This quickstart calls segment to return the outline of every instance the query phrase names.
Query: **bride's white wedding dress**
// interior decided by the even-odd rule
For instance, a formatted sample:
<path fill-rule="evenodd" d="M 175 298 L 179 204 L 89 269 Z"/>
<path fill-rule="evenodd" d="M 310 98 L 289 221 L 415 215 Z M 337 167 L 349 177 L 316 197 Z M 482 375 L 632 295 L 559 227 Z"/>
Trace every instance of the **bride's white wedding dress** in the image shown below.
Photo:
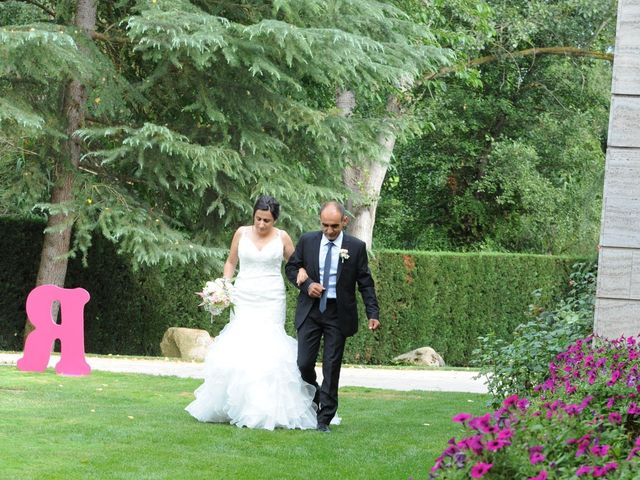
<path fill-rule="evenodd" d="M 240 265 L 233 296 L 234 305 L 230 321 L 215 339 L 206 357 L 204 367 L 204 382 L 195 392 L 196 399 L 186 407 L 187 411 L 199 421 L 208 422 L 223 422 L 251 428 L 272 429 L 276 428 L 303 429 L 317 428 L 316 412 L 312 404 L 315 388 L 302 380 L 297 365 L 297 341 L 286 334 L 284 329 L 285 313 L 285 285 L 280 271 L 283 258 L 283 246 L 279 229 L 276 236 L 261 249 L 257 248 L 248 236 L 246 227 L 237 246 Z"/>

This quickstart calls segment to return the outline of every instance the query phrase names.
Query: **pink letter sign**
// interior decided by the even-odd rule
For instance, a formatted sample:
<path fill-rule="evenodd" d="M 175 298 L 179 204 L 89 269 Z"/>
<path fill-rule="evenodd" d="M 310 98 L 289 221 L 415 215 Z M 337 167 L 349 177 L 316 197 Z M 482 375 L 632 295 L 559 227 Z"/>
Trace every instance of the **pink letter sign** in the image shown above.
<path fill-rule="evenodd" d="M 67 289 L 52 285 L 42 285 L 33 289 L 27 297 L 26 306 L 27 316 L 35 328 L 27 337 L 22 358 L 17 361 L 17 368 L 22 371 L 31 371 L 42 372 L 47 368 L 54 340 L 59 338 L 61 345 L 60 361 L 56 365 L 55 369 L 58 374 L 67 375 L 87 375 L 92 371 L 85 359 L 84 350 L 84 306 L 90 299 L 89 293 L 81 288 Z M 51 308 L 54 301 L 60 301 L 61 324 L 56 324 L 52 319 Z"/>

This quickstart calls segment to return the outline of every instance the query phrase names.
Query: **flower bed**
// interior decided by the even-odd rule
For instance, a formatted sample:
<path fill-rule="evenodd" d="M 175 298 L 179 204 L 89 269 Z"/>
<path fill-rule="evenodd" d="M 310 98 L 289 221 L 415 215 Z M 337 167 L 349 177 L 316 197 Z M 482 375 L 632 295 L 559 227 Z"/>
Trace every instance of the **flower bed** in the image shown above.
<path fill-rule="evenodd" d="M 462 412 L 452 419 L 465 427 L 465 435 L 457 441 L 454 437 L 432 468 L 430 478 L 445 479 L 483 478 L 512 480 L 517 479 L 533 480 L 581 478 L 640 479 L 637 462 L 640 451 L 640 389 L 639 382 L 640 346 L 634 337 L 611 340 L 589 337 L 573 344 L 549 364 L 549 377 L 536 387 L 528 399 L 512 395 L 504 400 L 501 408 L 477 418 Z"/>

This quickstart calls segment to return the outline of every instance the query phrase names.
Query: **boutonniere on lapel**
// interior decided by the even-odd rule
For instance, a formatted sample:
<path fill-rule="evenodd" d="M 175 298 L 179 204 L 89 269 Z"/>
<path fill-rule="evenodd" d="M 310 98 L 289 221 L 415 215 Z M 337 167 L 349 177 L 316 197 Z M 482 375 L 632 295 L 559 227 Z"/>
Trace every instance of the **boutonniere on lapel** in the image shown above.
<path fill-rule="evenodd" d="M 347 249 L 340 249 L 339 253 L 339 257 L 340 257 L 342 263 L 344 263 L 344 261 L 349 259 L 350 258 L 349 253 Z"/>

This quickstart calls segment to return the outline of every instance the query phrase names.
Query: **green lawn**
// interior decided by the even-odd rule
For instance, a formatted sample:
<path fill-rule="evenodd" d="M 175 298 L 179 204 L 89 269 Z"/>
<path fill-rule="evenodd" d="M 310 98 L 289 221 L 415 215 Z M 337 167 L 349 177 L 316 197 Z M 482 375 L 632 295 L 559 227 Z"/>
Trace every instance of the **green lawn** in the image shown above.
<path fill-rule="evenodd" d="M 42 374 L 20 372 L 14 367 L 2 366 L 0 370 L 0 478 L 21 480 L 70 479 L 271 479 L 426 479 L 434 459 L 444 448 L 448 439 L 461 431 L 450 419 L 458 411 L 485 412 L 485 396 L 473 394 L 392 391 L 349 387 L 340 390 L 342 425 L 333 427 L 331 434 L 308 431 L 258 431 L 217 424 L 200 424 L 183 410 L 200 380 L 95 372 L 86 377 L 61 377 L 50 370 Z"/>

